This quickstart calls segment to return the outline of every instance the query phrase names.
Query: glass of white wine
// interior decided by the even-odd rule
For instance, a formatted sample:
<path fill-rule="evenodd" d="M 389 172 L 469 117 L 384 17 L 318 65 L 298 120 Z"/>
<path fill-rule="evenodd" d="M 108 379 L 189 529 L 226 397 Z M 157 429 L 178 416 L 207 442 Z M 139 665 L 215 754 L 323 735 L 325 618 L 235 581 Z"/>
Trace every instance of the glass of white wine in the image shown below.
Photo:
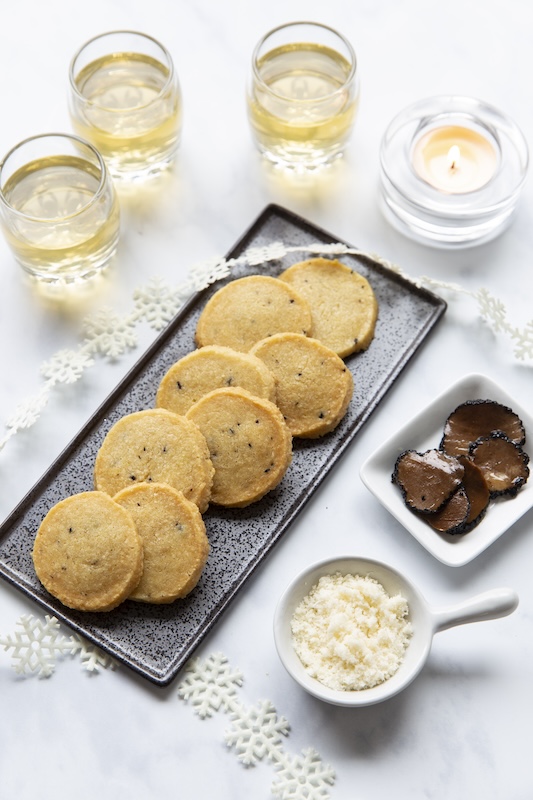
<path fill-rule="evenodd" d="M 36 136 L 25 140 L 13 148 L 0 163 L 0 220 L 5 237 L 17 261 L 31 277 L 43 283 L 61 285 L 78 283 L 94 276 L 107 266 L 117 247 L 120 229 L 120 213 L 116 193 L 102 157 L 92 145 L 75 136 L 59 133 Z"/>
<path fill-rule="evenodd" d="M 253 50 L 252 72 L 247 95 L 248 114 L 254 138 L 259 150 L 267 160 L 280 167 L 305 171 L 316 169 L 327 165 L 342 156 L 353 126 L 359 97 L 359 79 L 355 54 L 349 42 L 332 28 L 313 22 L 294 22 L 275 28 L 264 36 Z"/>
<path fill-rule="evenodd" d="M 141 180 L 158 175 L 173 163 L 180 140 L 182 116 L 181 94 L 178 80 L 170 54 L 161 44 L 148 35 L 132 31 L 114 31 L 100 35 L 85 43 L 71 61 L 69 74 L 70 82 L 70 114 L 75 131 L 82 137 L 93 143 L 103 156 L 114 179 Z"/>

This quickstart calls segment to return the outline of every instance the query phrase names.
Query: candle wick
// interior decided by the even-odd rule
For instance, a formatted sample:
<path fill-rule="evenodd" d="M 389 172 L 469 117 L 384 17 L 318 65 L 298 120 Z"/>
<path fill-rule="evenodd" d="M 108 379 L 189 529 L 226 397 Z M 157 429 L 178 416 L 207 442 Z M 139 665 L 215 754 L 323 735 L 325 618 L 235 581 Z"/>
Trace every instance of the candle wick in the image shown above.
<path fill-rule="evenodd" d="M 448 153 L 448 160 L 450 172 L 452 173 L 459 169 L 460 155 L 460 149 L 457 145 L 453 145 L 450 149 Z"/>

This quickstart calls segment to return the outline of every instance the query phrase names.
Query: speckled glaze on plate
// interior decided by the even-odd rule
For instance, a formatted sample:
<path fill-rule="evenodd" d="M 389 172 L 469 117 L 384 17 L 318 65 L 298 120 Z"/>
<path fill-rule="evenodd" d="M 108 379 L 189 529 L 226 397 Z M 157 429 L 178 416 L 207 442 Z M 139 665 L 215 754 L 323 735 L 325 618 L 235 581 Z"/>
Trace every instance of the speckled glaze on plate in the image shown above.
<path fill-rule="evenodd" d="M 226 281 L 218 282 L 190 300 L 0 528 L 0 574 L 70 627 L 155 684 L 168 685 L 275 543 L 288 532 L 290 525 L 352 440 L 445 311 L 445 302 L 370 259 L 344 255 L 340 259 L 363 275 L 372 285 L 380 306 L 374 341 L 367 351 L 346 359 L 355 379 L 355 392 L 345 418 L 333 432 L 316 441 L 295 441 L 292 465 L 278 487 L 259 502 L 244 509 L 210 508 L 204 516 L 212 550 L 198 586 L 188 597 L 167 606 L 148 605 L 127 601 L 112 612 L 101 614 L 77 612 L 66 608 L 46 592 L 35 576 L 31 555 L 34 538 L 42 518 L 55 503 L 71 494 L 92 489 L 93 462 L 102 441 L 112 424 L 124 414 L 154 406 L 158 384 L 171 365 L 194 348 L 194 332 L 199 314 L 209 297 Z M 227 256 L 236 259 L 249 249 L 280 241 L 292 247 L 340 240 L 279 206 L 269 205 Z M 276 275 L 293 263 L 305 259 L 305 254 L 293 253 L 259 267 L 239 266 L 231 278 L 257 273 Z"/>

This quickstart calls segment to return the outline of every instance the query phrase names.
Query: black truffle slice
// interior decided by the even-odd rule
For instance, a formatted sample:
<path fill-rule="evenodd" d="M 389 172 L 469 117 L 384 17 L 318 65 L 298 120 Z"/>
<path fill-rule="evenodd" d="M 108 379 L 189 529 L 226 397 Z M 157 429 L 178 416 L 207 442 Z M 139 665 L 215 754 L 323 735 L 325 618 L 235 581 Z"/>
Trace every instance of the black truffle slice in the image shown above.
<path fill-rule="evenodd" d="M 422 515 L 424 520 L 434 529 L 442 533 L 453 534 L 453 535 L 463 533 L 466 528 L 471 505 L 465 489 L 461 486 L 442 507 L 440 510 L 432 514 L 426 514 Z"/>
<path fill-rule="evenodd" d="M 470 503 L 470 510 L 465 525 L 465 531 L 473 529 L 483 519 L 490 500 L 490 493 L 482 472 L 470 459 L 464 456 L 460 456 L 459 461 L 464 466 L 463 487 Z"/>
<path fill-rule="evenodd" d="M 502 433 L 495 433 L 487 437 L 482 437 L 472 444 L 469 451 L 471 460 L 480 469 L 487 484 L 491 498 L 503 495 L 514 496 L 529 477 L 529 457 L 520 446 L 515 443 Z"/>
<path fill-rule="evenodd" d="M 421 512 L 437 512 L 458 488 L 461 482 L 464 472 L 464 468 L 457 459 L 436 449 L 431 449 L 423 453 L 412 450 L 405 451 L 397 458 L 392 478 L 400 487 L 406 504 L 411 508 Z"/>
<path fill-rule="evenodd" d="M 445 422 L 444 433 L 439 447 L 451 456 L 468 455 L 470 444 L 482 437 L 486 437 L 496 432 L 501 432 L 506 435 L 508 439 L 520 446 L 525 443 L 525 431 L 524 426 L 518 415 L 509 408 L 495 401 L 478 399 L 465 402 L 457 407 L 449 416 Z"/>

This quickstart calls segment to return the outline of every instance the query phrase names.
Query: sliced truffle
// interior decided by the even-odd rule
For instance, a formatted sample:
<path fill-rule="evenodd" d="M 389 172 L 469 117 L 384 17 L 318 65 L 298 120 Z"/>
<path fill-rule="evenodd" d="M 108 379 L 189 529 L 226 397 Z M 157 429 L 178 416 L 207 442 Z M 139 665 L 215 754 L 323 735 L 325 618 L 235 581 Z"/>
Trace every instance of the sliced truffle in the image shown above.
<path fill-rule="evenodd" d="M 437 512 L 458 488 L 461 482 L 464 472 L 464 468 L 457 459 L 436 449 L 431 449 L 423 453 L 412 450 L 404 451 L 397 459 L 392 477 L 401 489 L 405 502 L 409 507 L 421 512 Z"/>
<path fill-rule="evenodd" d="M 470 530 L 476 526 L 482 519 L 488 507 L 490 497 L 490 493 L 482 472 L 469 458 L 462 456 L 458 459 L 464 467 L 463 483 L 463 487 L 468 497 L 470 504 L 470 510 L 466 522 L 465 530 Z"/>
<path fill-rule="evenodd" d="M 495 433 L 489 436 L 480 438 L 470 446 L 470 457 L 475 465 L 480 469 L 487 484 L 491 497 L 504 495 L 515 496 L 517 492 L 527 480 L 529 475 L 529 457 L 522 448 L 502 433 Z"/>
<path fill-rule="evenodd" d="M 453 534 L 453 535 L 463 533 L 466 528 L 470 512 L 471 505 L 465 489 L 461 486 L 441 508 L 440 510 L 432 514 L 426 514 L 422 515 L 423 519 L 434 529 L 442 533 Z"/>
<path fill-rule="evenodd" d="M 439 447 L 448 454 L 456 456 L 468 454 L 470 445 L 481 437 L 486 437 L 496 432 L 501 432 L 506 435 L 508 439 L 520 446 L 525 443 L 525 431 L 524 426 L 518 415 L 509 408 L 495 401 L 478 399 L 467 401 L 458 406 L 449 416 L 445 422 L 444 433 Z"/>

